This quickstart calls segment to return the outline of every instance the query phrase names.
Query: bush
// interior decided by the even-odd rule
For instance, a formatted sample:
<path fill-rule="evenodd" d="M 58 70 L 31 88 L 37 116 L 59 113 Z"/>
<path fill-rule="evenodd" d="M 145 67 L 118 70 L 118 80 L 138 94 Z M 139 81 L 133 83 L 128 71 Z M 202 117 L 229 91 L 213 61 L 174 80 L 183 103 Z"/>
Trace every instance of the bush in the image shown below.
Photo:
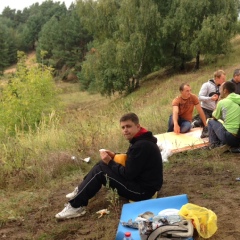
<path fill-rule="evenodd" d="M 25 64 L 25 55 L 19 52 L 19 59 L 16 74 L 11 79 L 6 87 L 2 90 L 0 108 L 0 119 L 1 125 L 0 134 L 1 134 L 0 138 L 6 134 L 15 135 L 17 131 L 26 131 L 36 129 L 44 116 L 45 122 L 48 115 L 57 108 L 58 104 L 57 95 L 57 91 L 54 83 L 52 77 L 51 69 L 44 66 L 32 66 L 29 70 Z"/>

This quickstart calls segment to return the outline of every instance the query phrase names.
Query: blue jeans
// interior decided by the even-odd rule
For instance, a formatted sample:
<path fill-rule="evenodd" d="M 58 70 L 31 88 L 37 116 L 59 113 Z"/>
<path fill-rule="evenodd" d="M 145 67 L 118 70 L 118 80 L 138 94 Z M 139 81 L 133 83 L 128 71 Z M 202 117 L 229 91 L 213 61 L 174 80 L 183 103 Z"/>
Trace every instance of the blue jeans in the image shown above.
<path fill-rule="evenodd" d="M 208 125 L 209 138 L 210 144 L 222 145 L 226 144 L 232 147 L 238 147 L 240 143 L 240 139 L 235 136 L 226 130 L 223 125 L 219 121 L 215 120 L 209 120 Z"/>
<path fill-rule="evenodd" d="M 190 131 L 191 127 L 191 122 L 182 118 L 179 117 L 178 120 L 178 124 L 180 127 L 180 133 L 185 133 Z M 173 122 L 172 115 L 170 115 L 168 123 L 168 128 L 167 132 L 173 132 L 174 130 L 174 126 Z"/>

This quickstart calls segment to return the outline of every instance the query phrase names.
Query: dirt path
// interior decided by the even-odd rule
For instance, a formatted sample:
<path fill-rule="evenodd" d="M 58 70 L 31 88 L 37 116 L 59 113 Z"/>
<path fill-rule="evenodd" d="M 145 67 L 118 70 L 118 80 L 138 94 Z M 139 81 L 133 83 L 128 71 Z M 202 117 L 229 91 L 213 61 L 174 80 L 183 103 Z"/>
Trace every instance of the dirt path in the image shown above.
<path fill-rule="evenodd" d="M 28 66 L 31 66 L 34 62 L 36 55 L 35 51 L 32 52 L 27 55 L 26 65 Z M 15 73 L 17 65 L 15 64 L 5 70 L 4 73 L 4 74 L 8 74 Z"/>

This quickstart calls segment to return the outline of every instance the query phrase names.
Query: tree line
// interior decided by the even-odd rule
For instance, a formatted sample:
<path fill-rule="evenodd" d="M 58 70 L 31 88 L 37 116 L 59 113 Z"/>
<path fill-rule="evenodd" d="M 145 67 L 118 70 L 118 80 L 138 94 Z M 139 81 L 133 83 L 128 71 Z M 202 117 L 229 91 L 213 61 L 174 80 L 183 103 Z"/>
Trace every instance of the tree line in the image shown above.
<path fill-rule="evenodd" d="M 45 65 L 53 67 L 55 76 L 63 69 L 71 71 L 77 75 L 82 89 L 92 92 L 99 92 L 104 95 L 110 96 L 116 92 L 130 92 L 139 86 L 139 80 L 148 73 L 167 67 L 184 69 L 186 63 L 195 58 L 195 69 L 199 68 L 201 56 L 207 59 L 212 59 L 221 54 L 227 54 L 231 49 L 230 40 L 238 31 L 239 0 L 167 0 L 79 0 L 67 9 L 64 3 L 47 0 L 41 4 L 36 3 L 21 11 L 6 7 L 0 16 L 0 74 L 8 66 L 16 62 L 18 50 L 26 52 L 36 50 L 37 56 L 37 61 Z"/>

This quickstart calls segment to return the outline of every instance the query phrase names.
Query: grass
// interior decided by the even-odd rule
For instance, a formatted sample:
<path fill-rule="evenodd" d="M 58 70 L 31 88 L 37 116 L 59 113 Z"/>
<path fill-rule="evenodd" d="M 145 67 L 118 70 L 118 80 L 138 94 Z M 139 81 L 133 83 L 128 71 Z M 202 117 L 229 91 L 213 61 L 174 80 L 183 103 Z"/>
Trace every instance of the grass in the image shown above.
<path fill-rule="evenodd" d="M 121 207 L 121 202 L 120 204 L 119 196 L 116 189 L 111 189 L 109 186 L 109 179 L 107 179 L 107 183 L 106 185 L 107 191 L 106 198 L 109 203 L 109 205 L 108 209 L 113 212 L 113 213 L 115 217 L 115 218 L 119 218 L 121 213 L 120 211 Z"/>
<path fill-rule="evenodd" d="M 48 125 L 43 123 L 36 132 L 23 133 L 19 132 L 16 138 L 5 139 L 0 144 L 1 155 L 0 160 L 0 184 L 1 188 L 0 193 L 1 202 L 0 209 L 0 227 L 11 221 L 22 222 L 31 211 L 45 211 L 50 205 L 51 193 L 56 189 L 61 189 L 80 179 L 99 159 L 98 149 L 107 148 L 117 152 L 124 152 L 129 145 L 121 136 L 118 121 L 122 114 L 132 111 L 139 115 L 142 125 L 150 130 L 155 134 L 166 132 L 168 117 L 171 112 L 171 102 L 178 93 L 179 85 L 183 82 L 187 82 L 191 85 L 193 93 L 198 94 L 201 84 L 211 78 L 215 70 L 222 68 L 227 72 L 227 79 L 231 79 L 234 68 L 239 68 L 240 37 L 238 36 L 232 40 L 233 48 L 229 55 L 221 58 L 215 63 L 204 65 L 199 71 L 181 72 L 174 74 L 168 74 L 162 70 L 146 77 L 141 83 L 141 87 L 135 92 L 125 97 L 117 95 L 110 98 L 105 98 L 97 94 L 91 95 L 85 92 L 80 92 L 78 83 L 68 83 L 58 82 L 57 86 L 61 89 L 60 98 L 65 109 L 65 113 L 60 118 L 56 118 L 53 113 L 52 122 Z M 238 174 L 235 166 L 222 161 L 222 157 L 217 154 L 211 155 L 212 153 L 201 150 L 195 150 L 180 154 L 174 154 L 169 162 L 164 165 L 164 171 L 170 175 L 182 173 L 179 167 L 186 165 L 194 170 L 196 174 L 213 174 L 218 177 L 226 169 L 234 175 Z M 63 229 L 55 227 L 51 231 L 40 234 L 38 239 L 61 239 L 57 237 L 69 236 L 76 227 L 76 221 L 71 224 L 69 222 Z M 119 214 L 120 204 L 114 193 L 110 192 L 106 197 L 115 214 Z M 72 155 L 82 158 L 90 156 L 92 161 L 88 164 L 74 163 L 71 159 Z M 201 193 L 203 199 L 208 199 L 218 195 L 218 184 L 213 192 L 206 191 Z M 95 232 L 95 239 L 105 239 L 99 237 L 103 232 Z M 188 192 L 187 187 L 182 185 L 182 192 Z M 163 194 L 167 195 L 169 191 L 163 190 Z M 97 229 L 103 228 L 101 223 Z M 215 184 L 210 181 L 210 185 Z M 68 230 L 69 225 L 71 230 Z"/>

